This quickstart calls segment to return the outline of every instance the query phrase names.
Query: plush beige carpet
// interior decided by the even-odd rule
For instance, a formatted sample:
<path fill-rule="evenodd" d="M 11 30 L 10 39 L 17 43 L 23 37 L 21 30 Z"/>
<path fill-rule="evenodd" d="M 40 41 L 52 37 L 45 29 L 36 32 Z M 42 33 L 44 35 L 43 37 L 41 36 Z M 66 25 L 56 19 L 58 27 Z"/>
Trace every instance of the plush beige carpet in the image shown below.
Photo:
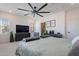
<path fill-rule="evenodd" d="M 16 42 L 12 43 L 0 44 L 0 56 L 14 56 L 15 54 L 16 49 L 18 46 L 19 42 Z"/>

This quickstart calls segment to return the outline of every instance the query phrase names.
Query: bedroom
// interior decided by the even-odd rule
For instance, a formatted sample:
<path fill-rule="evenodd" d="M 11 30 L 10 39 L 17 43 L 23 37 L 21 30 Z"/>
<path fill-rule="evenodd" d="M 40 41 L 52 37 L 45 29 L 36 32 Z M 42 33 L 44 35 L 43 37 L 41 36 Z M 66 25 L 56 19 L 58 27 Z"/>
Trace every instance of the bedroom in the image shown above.
<path fill-rule="evenodd" d="M 0 3 L 0 57 L 2 55 L 2 56 L 15 56 L 16 55 L 16 51 L 19 45 L 24 45 L 22 47 L 24 47 L 24 48 L 28 48 L 28 49 L 26 49 L 27 51 L 23 51 L 26 52 L 25 54 L 20 54 L 20 55 L 25 55 L 28 56 L 28 55 L 35 55 L 38 56 L 41 55 L 41 56 L 67 56 L 69 53 L 72 47 L 72 42 L 74 38 L 77 37 L 79 35 L 79 28 L 77 27 L 79 25 L 78 21 L 79 22 L 79 4 L 75 3 L 74 4 L 71 4 L 71 3 L 47 3 L 47 5 L 45 7 L 43 7 L 43 9 L 41 11 L 45 11 L 46 12 L 46 11 L 51 13 L 44 13 L 44 14 L 42 13 L 43 17 L 40 17 L 39 15 L 35 14 L 35 17 L 34 14 L 32 14 L 26 11 L 24 11 L 21 9 L 20 8 L 26 9 L 26 10 L 30 10 L 31 12 L 32 9 L 28 3 Z M 29 26 L 29 33 L 30 33 L 30 36 L 28 36 L 29 34 L 26 34 L 26 33 L 22 33 L 22 34 L 20 33 L 20 34 L 16 33 L 17 28 L 16 28 L 17 27 L 16 25 L 25 26 L 26 27 L 26 26 Z M 36 9 L 34 12 L 32 11 L 32 13 L 35 13 L 35 12 L 37 13 L 36 10 L 38 10 L 41 7 L 46 4 L 45 3 L 31 3 L 32 6 L 35 7 Z M 20 39 L 22 40 L 23 39 L 25 38 L 27 41 L 32 40 L 29 42 L 26 43 L 26 42 L 23 41 L 20 41 Z M 54 21 L 54 25 L 53 22 L 51 23 L 51 21 Z M 29 13 L 29 15 L 25 15 L 25 14 L 28 14 Z M 24 27 L 21 27 L 22 30 Z M 50 34 L 50 32 L 53 32 L 53 34 L 52 33 Z M 28 38 L 26 37 L 25 36 L 28 36 Z M 45 32 L 47 32 L 46 34 Z M 36 39 L 35 41 L 34 39 Z M 39 40 L 37 40 L 38 38 Z M 26 45 L 27 47 L 25 47 Z M 24 38 L 23 37 L 24 36 Z M 16 40 L 16 39 L 18 39 Z M 16 41 L 18 41 L 16 42 Z M 19 9 L 18 8 L 19 8 Z M 25 16 L 24 15 L 25 15 Z M 44 24 L 44 25 L 43 25 Z M 43 26 L 43 27 L 42 26 Z M 43 28 L 43 29 L 42 29 Z M 34 35 L 35 34 L 35 35 Z M 40 38 L 40 39 L 39 39 Z M 33 41 L 34 40 L 34 41 Z M 21 46 L 20 47 L 21 47 Z M 52 47 L 51 47 L 52 46 Z"/>

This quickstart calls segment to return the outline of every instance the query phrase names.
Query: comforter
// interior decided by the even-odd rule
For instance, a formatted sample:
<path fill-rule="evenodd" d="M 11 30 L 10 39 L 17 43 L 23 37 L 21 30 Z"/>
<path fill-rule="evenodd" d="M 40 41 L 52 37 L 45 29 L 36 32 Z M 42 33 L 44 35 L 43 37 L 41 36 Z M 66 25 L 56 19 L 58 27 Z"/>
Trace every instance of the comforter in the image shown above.
<path fill-rule="evenodd" d="M 38 40 L 29 42 L 25 42 L 25 40 L 22 40 L 19 44 L 18 48 L 16 50 L 16 55 L 25 56 L 67 56 L 68 55 L 71 48 L 71 41 L 67 40 L 69 39 L 56 38 L 52 37 L 47 37 L 49 38 L 45 38 Z"/>

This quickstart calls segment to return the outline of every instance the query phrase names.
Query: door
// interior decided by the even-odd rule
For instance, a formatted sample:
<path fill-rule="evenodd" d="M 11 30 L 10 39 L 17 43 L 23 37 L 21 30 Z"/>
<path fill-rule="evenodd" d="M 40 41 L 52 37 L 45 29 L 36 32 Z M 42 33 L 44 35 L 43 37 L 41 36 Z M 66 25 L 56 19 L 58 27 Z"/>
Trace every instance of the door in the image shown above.
<path fill-rule="evenodd" d="M 46 33 L 46 23 L 44 22 L 45 23 L 41 23 L 41 33 L 42 35 L 45 31 Z"/>
<path fill-rule="evenodd" d="M 77 36 L 79 36 L 79 10 L 73 10 L 69 12 L 67 12 L 67 37 L 68 39 L 72 39 L 76 37 Z"/>

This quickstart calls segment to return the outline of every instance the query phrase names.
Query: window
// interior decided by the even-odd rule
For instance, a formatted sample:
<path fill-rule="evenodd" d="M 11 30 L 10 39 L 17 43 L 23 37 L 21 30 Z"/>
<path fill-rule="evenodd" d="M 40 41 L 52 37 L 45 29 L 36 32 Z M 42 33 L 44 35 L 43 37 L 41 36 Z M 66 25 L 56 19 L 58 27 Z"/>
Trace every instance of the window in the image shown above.
<path fill-rule="evenodd" d="M 9 31 L 9 21 L 7 19 L 1 18 L 0 19 L 0 33 L 4 33 Z"/>

